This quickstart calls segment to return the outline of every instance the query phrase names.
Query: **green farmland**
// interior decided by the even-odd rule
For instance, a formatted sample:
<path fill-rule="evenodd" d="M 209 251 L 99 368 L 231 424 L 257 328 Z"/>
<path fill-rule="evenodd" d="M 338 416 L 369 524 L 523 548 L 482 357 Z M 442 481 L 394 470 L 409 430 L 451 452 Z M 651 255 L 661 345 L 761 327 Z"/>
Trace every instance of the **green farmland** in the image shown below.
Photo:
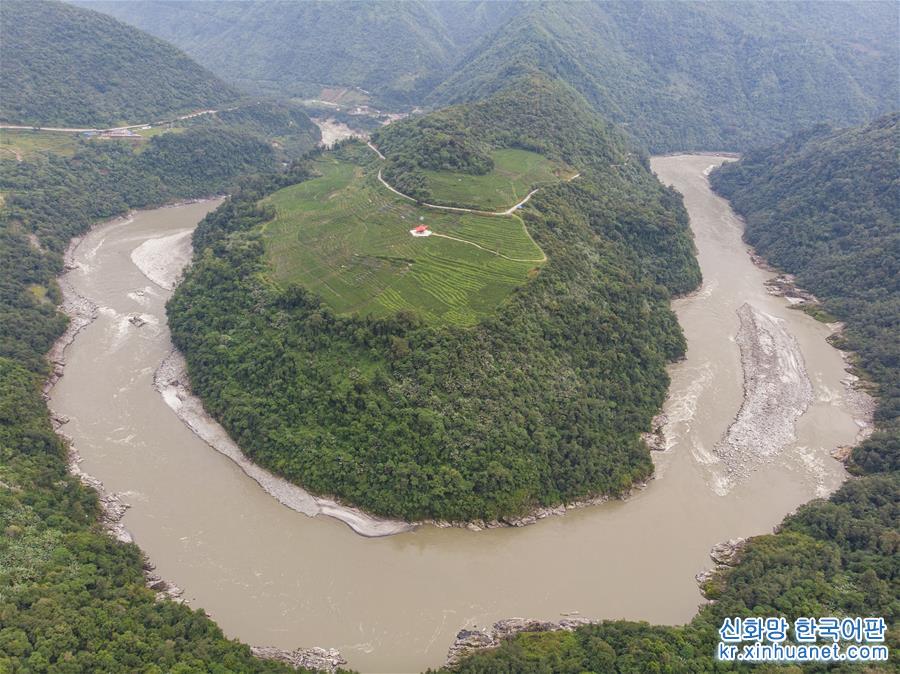
<path fill-rule="evenodd" d="M 24 160 L 31 159 L 37 155 L 51 153 L 69 155 L 73 154 L 78 145 L 78 134 L 63 132 L 40 131 L 17 129 L 0 129 L 0 159 L 13 159 Z"/>
<path fill-rule="evenodd" d="M 428 322 L 470 326 L 493 311 L 514 288 L 527 281 L 546 258 L 530 237 L 520 217 L 449 213 L 418 206 L 390 192 L 359 165 L 327 155 L 315 163 L 320 177 L 280 190 L 265 200 L 276 208 L 276 217 L 262 227 L 272 275 L 277 284 L 299 283 L 316 293 L 338 313 L 383 316 L 402 310 L 412 310 Z M 424 223 L 434 234 L 427 237 L 413 237 L 409 230 Z"/>
<path fill-rule="evenodd" d="M 435 204 L 458 205 L 493 211 L 500 211 L 511 207 L 520 201 L 533 189 L 541 185 L 571 178 L 575 172 L 534 152 L 518 149 L 500 149 L 490 154 L 495 164 L 493 170 L 484 175 L 465 174 L 448 171 L 424 171 L 426 183 Z"/>

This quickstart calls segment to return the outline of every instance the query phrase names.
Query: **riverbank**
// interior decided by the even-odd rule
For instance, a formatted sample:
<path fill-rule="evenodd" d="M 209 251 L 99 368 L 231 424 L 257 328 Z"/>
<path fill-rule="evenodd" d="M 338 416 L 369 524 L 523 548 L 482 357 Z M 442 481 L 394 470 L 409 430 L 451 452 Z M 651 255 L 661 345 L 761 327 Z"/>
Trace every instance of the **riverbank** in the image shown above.
<path fill-rule="evenodd" d="M 415 528 L 416 524 L 395 520 L 377 518 L 352 507 L 344 506 L 332 500 L 314 496 L 302 488 L 269 472 L 251 461 L 221 427 L 205 410 L 201 401 L 190 391 L 184 357 L 174 348 L 154 373 L 154 386 L 166 403 L 184 424 L 211 447 L 234 462 L 268 494 L 286 507 L 310 517 L 324 515 L 338 520 L 346 524 L 356 533 L 367 537 L 387 536 L 410 531 Z"/>
<path fill-rule="evenodd" d="M 234 462 L 268 494 L 284 506 L 310 517 L 324 515 L 345 523 L 356 533 L 365 537 L 390 536 L 415 530 L 419 527 L 429 525 L 438 528 L 463 528 L 473 532 L 508 527 L 517 528 L 531 525 L 548 517 L 564 515 L 568 512 L 605 503 L 614 497 L 601 495 L 548 507 L 539 507 L 524 515 L 486 521 L 453 522 L 445 520 L 424 520 L 411 522 L 377 517 L 354 507 L 341 504 L 335 500 L 313 495 L 301 487 L 266 470 L 249 459 L 218 423 L 206 412 L 200 399 L 191 392 L 184 357 L 174 348 L 154 373 L 154 386 L 166 403 L 186 426 L 211 447 Z M 648 481 L 635 484 L 629 492 L 616 500 L 624 501 L 649 485 Z"/>
<path fill-rule="evenodd" d="M 43 388 L 43 396 L 48 405 L 54 388 L 65 374 L 68 350 L 78 336 L 105 312 L 115 314 L 116 310 L 100 305 L 78 292 L 71 279 L 72 272 L 92 269 L 93 260 L 104 243 L 105 237 L 78 261 L 82 248 L 91 235 L 110 227 L 119 228 L 132 224 L 142 211 L 131 211 L 125 215 L 97 223 L 88 232 L 71 240 L 63 256 L 64 272 L 57 278 L 64 299 L 58 308 L 70 318 L 65 332 L 53 343 L 47 355 L 53 369 Z M 133 492 L 120 492 L 107 488 L 102 480 L 81 468 L 83 459 L 73 438 L 62 429 L 72 421 L 68 416 L 51 411 L 50 415 L 54 431 L 67 443 L 67 470 L 83 484 L 96 492 L 100 508 L 99 522 L 103 530 L 116 541 L 126 544 L 135 543 L 135 538 L 121 521 L 131 505 L 126 499 L 140 495 Z M 190 259 L 190 235 L 192 229 L 157 239 L 151 239 L 132 251 L 131 260 L 146 277 L 162 288 L 169 290 L 176 284 L 182 268 Z M 347 662 L 337 649 L 316 647 L 289 649 L 252 646 L 251 650 L 256 657 L 281 661 L 296 667 L 305 667 L 326 672 L 334 672 Z M 183 589 L 157 572 L 156 565 L 145 556 L 142 567 L 145 585 L 156 593 L 156 601 L 190 602 Z M 217 198 L 184 200 L 166 205 L 150 211 L 221 201 Z M 132 314 L 127 317 L 128 322 L 137 329 L 155 321 L 155 317 Z M 134 298 L 146 298 L 143 291 L 128 294 Z"/>

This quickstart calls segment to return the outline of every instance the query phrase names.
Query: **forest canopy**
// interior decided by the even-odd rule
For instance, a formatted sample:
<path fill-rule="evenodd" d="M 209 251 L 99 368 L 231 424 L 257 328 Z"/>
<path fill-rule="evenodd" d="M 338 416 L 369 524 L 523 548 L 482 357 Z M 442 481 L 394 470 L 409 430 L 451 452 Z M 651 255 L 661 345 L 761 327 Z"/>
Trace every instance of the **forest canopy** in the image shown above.
<path fill-rule="evenodd" d="M 238 97 L 235 91 L 172 46 L 106 15 L 53 0 L 5 0 L 0 5 L 0 41 L 3 51 L 3 65 L 0 71 L 0 121 L 35 126 L 107 127 L 128 123 L 148 123 L 183 113 L 214 107 Z"/>

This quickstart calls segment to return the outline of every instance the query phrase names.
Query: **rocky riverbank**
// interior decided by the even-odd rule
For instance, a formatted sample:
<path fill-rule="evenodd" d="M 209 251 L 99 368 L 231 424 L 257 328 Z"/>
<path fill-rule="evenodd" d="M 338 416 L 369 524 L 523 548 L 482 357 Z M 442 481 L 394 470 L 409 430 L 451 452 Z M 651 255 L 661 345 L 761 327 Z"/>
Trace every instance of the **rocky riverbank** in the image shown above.
<path fill-rule="evenodd" d="M 340 667 L 348 663 L 337 649 L 326 649 L 317 647 L 296 649 L 292 651 L 273 647 L 259 647 L 253 646 L 250 651 L 258 658 L 278 661 L 288 664 L 296 669 L 301 667 L 312 670 L 328 672 L 332 674 Z"/>
<path fill-rule="evenodd" d="M 845 365 L 846 376 L 842 380 L 846 397 L 857 411 L 856 421 L 859 429 L 856 439 L 857 444 L 867 438 L 874 430 L 874 413 L 878 403 L 873 393 L 872 384 L 859 376 L 856 363 L 859 357 L 853 352 L 840 348 L 841 338 L 845 327 L 842 322 L 833 321 L 825 323 L 831 332 L 827 341 L 838 348 Z M 792 307 L 805 310 L 809 314 L 821 321 L 831 320 L 829 314 L 821 309 L 821 301 L 812 293 L 799 286 L 796 278 L 793 274 L 785 273 L 769 264 L 767 260 L 755 252 L 752 248 L 748 248 L 748 254 L 755 266 L 775 275 L 764 283 L 766 291 L 769 295 L 786 299 Z M 848 460 L 852 451 L 852 446 L 844 445 L 834 449 L 831 453 L 834 458 L 844 463 Z"/>
<path fill-rule="evenodd" d="M 522 632 L 528 632 L 571 631 L 580 626 L 600 621 L 578 617 L 569 617 L 556 622 L 531 619 L 515 618 L 506 619 L 495 622 L 489 630 L 474 630 L 464 629 L 459 632 L 449 650 L 445 666 L 452 667 L 456 665 L 465 657 L 479 651 L 498 647 L 505 640 L 509 639 Z"/>
<path fill-rule="evenodd" d="M 722 571 L 736 566 L 739 562 L 747 543 L 747 539 L 739 537 L 715 544 L 710 551 L 710 557 L 714 563 L 714 567 L 700 572 L 695 577 L 702 594 L 712 601 L 711 597 L 714 591 L 713 583 Z"/>
<path fill-rule="evenodd" d="M 344 522 L 358 534 L 369 537 L 385 536 L 412 530 L 415 525 L 407 522 L 377 518 L 354 508 L 344 506 L 333 500 L 314 496 L 302 488 L 265 470 L 247 458 L 223 428 L 206 412 L 201 401 L 191 392 L 184 359 L 176 349 L 160 365 L 154 376 L 154 385 L 166 403 L 185 424 L 211 447 L 233 461 L 271 496 L 287 507 L 309 516 L 326 515 Z"/>
<path fill-rule="evenodd" d="M 72 238 L 63 255 L 64 272 L 57 280 L 64 300 L 58 309 L 70 319 L 64 332 L 53 344 L 47 354 L 47 358 L 51 366 L 51 374 L 44 383 L 42 391 L 45 401 L 49 400 L 49 393 L 64 373 L 66 348 L 72 343 L 79 332 L 96 319 L 99 307 L 76 292 L 67 278 L 67 274 L 77 268 L 74 255 L 76 250 L 83 240 L 84 236 Z M 131 214 L 105 222 L 127 224 L 130 220 Z"/>

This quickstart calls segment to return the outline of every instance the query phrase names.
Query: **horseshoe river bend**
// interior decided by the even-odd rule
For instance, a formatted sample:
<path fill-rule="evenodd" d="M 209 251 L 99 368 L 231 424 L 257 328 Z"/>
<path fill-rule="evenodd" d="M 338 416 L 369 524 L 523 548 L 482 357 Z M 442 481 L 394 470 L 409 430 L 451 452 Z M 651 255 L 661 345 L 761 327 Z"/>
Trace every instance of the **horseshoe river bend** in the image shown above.
<path fill-rule="evenodd" d="M 741 239 L 742 224 L 725 201 L 711 192 L 705 176 L 723 157 L 686 155 L 653 158 L 653 171 L 685 196 L 705 281 L 698 291 L 673 303 L 689 345 L 686 359 L 670 367 L 672 382 L 665 412 L 663 451 L 654 452 L 656 478 L 629 499 L 573 510 L 526 527 L 477 531 L 429 526 L 388 536 L 364 537 L 333 516 L 334 504 L 312 498 L 213 449 L 208 442 L 229 445 L 223 431 L 203 415 L 177 380 L 178 356 L 173 354 L 163 308 L 182 266 L 190 260 L 190 232 L 218 200 L 167 207 L 98 225 L 69 251 L 69 270 L 61 279 L 70 309 L 82 315 L 81 328 L 64 351 L 64 374 L 50 390 L 50 406 L 80 456 L 79 470 L 100 480 L 108 492 L 130 506 L 120 523 L 155 565 L 159 575 L 182 588 L 189 605 L 204 608 L 228 634 L 251 644 L 282 647 L 317 646 L 339 649 L 351 666 L 365 672 L 413 672 L 442 664 L 456 632 L 514 616 L 557 620 L 564 616 L 638 619 L 671 624 L 688 622 L 702 601 L 694 575 L 712 566 L 708 550 L 719 541 L 768 532 L 799 504 L 834 491 L 847 475 L 831 451 L 854 442 L 868 427 L 870 402 L 852 388 L 843 355 L 825 341 L 831 330 L 767 291 L 764 282 L 775 275 L 755 265 Z M 196 417 L 190 427 L 174 412 L 192 407 Z M 63 362 L 62 343 L 53 359 Z"/>

